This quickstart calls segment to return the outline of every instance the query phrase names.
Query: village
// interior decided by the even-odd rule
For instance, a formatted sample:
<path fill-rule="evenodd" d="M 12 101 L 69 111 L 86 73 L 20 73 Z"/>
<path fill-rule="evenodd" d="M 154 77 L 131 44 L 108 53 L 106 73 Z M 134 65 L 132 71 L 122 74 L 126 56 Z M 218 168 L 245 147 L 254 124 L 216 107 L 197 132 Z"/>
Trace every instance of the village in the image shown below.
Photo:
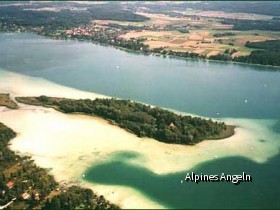
<path fill-rule="evenodd" d="M 7 165 L 6 151 L 1 151 L 2 155 L 1 159 L 6 161 L 6 166 L 1 174 L 1 186 L 0 203 L 2 206 L 2 208 L 7 207 L 17 200 L 17 207 L 20 208 L 24 207 L 28 204 L 34 207 L 39 205 L 42 203 L 41 201 L 45 200 L 47 195 L 52 191 L 56 184 L 46 173 L 44 169 L 40 169 L 36 167 L 32 160 L 28 158 L 23 158 L 15 154 L 15 161 L 7 162 L 11 164 Z M 12 159 L 13 154 L 10 154 L 11 161 Z"/>

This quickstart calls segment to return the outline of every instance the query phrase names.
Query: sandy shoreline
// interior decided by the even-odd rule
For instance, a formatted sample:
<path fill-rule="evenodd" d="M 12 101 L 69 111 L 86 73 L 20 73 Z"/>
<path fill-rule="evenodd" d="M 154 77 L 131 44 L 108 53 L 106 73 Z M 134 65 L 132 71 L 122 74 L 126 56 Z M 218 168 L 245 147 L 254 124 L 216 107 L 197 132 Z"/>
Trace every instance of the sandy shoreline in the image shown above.
<path fill-rule="evenodd" d="M 239 156 L 246 157 L 261 164 L 279 152 L 280 143 L 276 140 L 280 137 L 268 128 L 274 122 L 270 120 L 228 119 L 223 119 L 226 123 L 238 126 L 235 135 L 229 138 L 221 140 L 210 140 L 204 141 L 194 146 L 176 145 L 165 144 L 149 138 L 140 138 L 116 126 L 111 125 L 103 119 L 77 114 L 64 114 L 49 108 L 31 106 L 20 104 L 20 110 L 10 110 L 4 107 L 0 107 L 0 118 L 2 122 L 17 132 L 18 136 L 11 141 L 11 149 L 31 156 L 40 167 L 53 169 L 49 172 L 54 175 L 57 181 L 74 181 L 91 188 L 96 192 L 103 195 L 110 201 L 119 205 L 123 208 L 159 208 L 163 207 L 147 198 L 139 192 L 128 187 L 110 186 L 89 183 L 82 180 L 82 175 L 88 167 L 106 160 L 113 152 L 128 151 L 138 153 L 142 157 L 129 160 L 134 164 L 144 167 L 158 174 L 164 174 L 186 170 L 191 168 L 202 162 L 219 158 L 233 156 Z M 100 95 L 61 86 L 39 78 L 33 78 L 7 72 L 0 71 L 0 92 L 7 92 L 14 96 L 30 96 L 49 95 L 58 97 L 87 98 L 106 97 Z"/>
<path fill-rule="evenodd" d="M 19 96 L 28 96 L 35 95 L 33 96 L 47 95 L 51 95 L 54 97 L 61 97 L 77 99 L 82 98 L 90 98 L 88 99 L 102 98 L 107 97 L 103 95 L 90 92 L 82 91 L 72 88 L 64 86 L 59 85 L 39 77 L 38 78 L 34 77 L 24 76 L 16 73 L 5 71 L 0 70 L 0 89 L 1 93 L 10 93 L 12 98 Z"/>

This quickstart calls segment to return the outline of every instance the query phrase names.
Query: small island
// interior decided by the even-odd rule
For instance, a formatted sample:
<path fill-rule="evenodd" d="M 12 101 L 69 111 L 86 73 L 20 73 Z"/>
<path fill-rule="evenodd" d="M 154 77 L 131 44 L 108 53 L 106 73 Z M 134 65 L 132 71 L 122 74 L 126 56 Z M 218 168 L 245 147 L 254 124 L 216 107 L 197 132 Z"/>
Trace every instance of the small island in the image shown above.
<path fill-rule="evenodd" d="M 10 98 L 10 94 L 0 93 L 0 106 L 4 106 L 11 109 L 17 109 L 18 107 L 17 103 L 16 103 L 12 100 Z"/>
<path fill-rule="evenodd" d="M 232 136 L 234 133 L 234 126 L 227 125 L 223 122 L 216 122 L 210 119 L 204 119 L 199 117 L 195 117 L 179 115 L 167 110 L 157 107 L 153 108 L 153 107 L 129 100 L 121 100 L 112 98 L 89 100 L 91 99 L 81 99 L 77 100 L 71 99 L 42 96 L 38 97 L 17 97 L 16 100 L 21 103 L 32 105 L 50 107 L 65 113 L 80 113 L 88 115 L 92 115 L 103 118 L 109 121 L 109 122 L 135 134 L 140 137 L 146 137 L 153 138 L 161 142 L 174 144 L 193 145 L 207 139 L 223 139 Z"/>

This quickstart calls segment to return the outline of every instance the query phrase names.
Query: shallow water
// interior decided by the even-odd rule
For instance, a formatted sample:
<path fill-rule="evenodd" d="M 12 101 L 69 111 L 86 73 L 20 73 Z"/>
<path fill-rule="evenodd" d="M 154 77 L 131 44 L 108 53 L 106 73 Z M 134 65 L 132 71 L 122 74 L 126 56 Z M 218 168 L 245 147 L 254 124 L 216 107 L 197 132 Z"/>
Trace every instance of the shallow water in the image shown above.
<path fill-rule="evenodd" d="M 112 160 L 90 168 L 85 174 L 87 180 L 110 185 L 123 185 L 138 189 L 156 201 L 166 206 L 173 208 L 279 208 L 280 202 L 278 198 L 280 193 L 280 187 L 274 187 L 279 185 L 279 180 L 280 172 L 278 169 L 280 159 L 279 155 L 269 160 L 266 164 L 259 164 L 244 158 L 238 157 L 224 158 L 202 163 L 196 167 L 188 170 L 170 174 L 160 175 L 154 173 L 146 168 L 140 167 L 127 163 L 123 155 L 120 160 L 115 156 L 110 157 Z M 252 176 L 252 182 L 245 182 L 235 185 L 229 182 L 212 182 L 205 183 L 181 182 L 185 177 L 188 172 L 193 172 L 199 175 L 200 173 L 207 174 L 242 174 L 243 171 Z"/>
<path fill-rule="evenodd" d="M 93 98 L 102 96 L 95 93 L 124 98 L 129 98 L 150 104 L 163 106 L 178 111 L 196 114 L 209 117 L 216 117 L 238 126 L 236 135 L 229 139 L 217 141 L 205 141 L 193 147 L 161 144 L 150 139 L 140 139 L 119 129 L 86 117 L 78 116 L 68 116 L 43 108 L 24 106 L 20 110 L 10 111 L 2 107 L 0 111 L 0 120 L 18 132 L 18 136 L 14 141 L 11 148 L 32 155 L 36 162 L 43 167 L 50 167 L 57 179 L 81 179 L 83 173 L 87 174 L 84 180 L 92 184 L 113 201 L 128 208 L 130 204 L 124 205 L 124 199 L 136 203 L 135 194 L 142 199 L 137 207 L 150 207 L 143 204 L 144 198 L 166 207 L 189 208 L 280 208 L 278 200 L 280 189 L 278 182 L 280 160 L 279 156 L 280 140 L 279 128 L 280 106 L 280 73 L 271 68 L 197 61 L 188 61 L 133 54 L 106 47 L 81 42 L 52 40 L 29 34 L 0 34 L 0 92 L 9 92 L 15 95 L 48 95 L 78 98 Z M 198 184 L 180 182 L 189 171 L 217 174 L 223 172 L 231 174 L 240 174 L 244 171 L 253 177 L 253 183 L 242 183 L 237 186 L 230 183 L 202 183 Z M 113 189 L 122 196 L 108 194 Z M 19 74 L 34 76 L 41 78 L 26 77 Z M 10 73 L 15 71 L 21 74 Z M 72 166 L 76 171 L 71 170 Z"/>
<path fill-rule="evenodd" d="M 231 139 L 218 141 L 207 141 L 192 147 L 162 144 L 154 140 L 141 139 L 118 128 L 99 121 L 94 118 L 80 115 L 66 115 L 50 109 L 22 105 L 21 110 L 11 110 L 1 107 L 0 114 L 1 121 L 18 132 L 18 136 L 12 142 L 11 148 L 22 153 L 32 156 L 36 163 L 45 168 L 52 168 L 51 172 L 59 181 L 63 180 L 78 181 L 85 175 L 83 179 L 94 184 L 93 189 L 109 198 L 113 201 L 128 208 L 132 205 L 125 205 L 119 201 L 125 198 L 134 202 L 134 207 L 155 207 L 145 203 L 144 198 L 152 201 L 159 205 L 167 207 L 211 208 L 244 207 L 242 208 L 266 207 L 273 208 L 279 206 L 278 201 L 270 202 L 279 195 L 278 178 L 279 172 L 278 167 L 280 159 L 276 155 L 280 149 L 279 135 L 271 133 L 268 129 L 273 122 L 269 121 L 260 122 L 250 121 L 241 123 L 245 130 L 250 130 L 249 136 L 235 136 Z M 181 183 L 187 172 L 192 172 L 208 174 L 219 174 L 223 172 L 230 174 L 239 174 L 244 172 L 253 176 L 253 183 L 242 183 L 237 186 L 230 183 L 201 183 L 197 185 L 192 183 Z M 109 192 L 114 192 L 121 195 L 112 200 Z M 118 186 L 136 190 L 134 191 L 125 189 L 118 192 Z M 109 187 L 104 191 L 104 185 Z M 132 198 L 137 194 L 137 200 Z M 252 135 L 260 137 L 254 139 Z M 103 190 L 96 188 L 96 184 Z M 199 201 L 203 198 L 203 203 Z"/>

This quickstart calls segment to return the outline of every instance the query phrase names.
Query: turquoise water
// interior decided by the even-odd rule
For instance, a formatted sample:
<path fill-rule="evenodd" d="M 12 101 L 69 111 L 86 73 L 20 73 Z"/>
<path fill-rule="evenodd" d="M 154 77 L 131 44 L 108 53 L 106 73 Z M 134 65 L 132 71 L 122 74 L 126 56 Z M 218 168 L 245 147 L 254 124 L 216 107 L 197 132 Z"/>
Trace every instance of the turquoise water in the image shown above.
<path fill-rule="evenodd" d="M 114 155 L 106 162 L 88 169 L 85 174 L 87 180 L 108 185 L 122 185 L 134 188 L 145 194 L 155 201 L 167 207 L 174 208 L 280 208 L 280 202 L 279 198 L 280 192 L 279 182 L 280 172 L 279 168 L 280 156 L 271 159 L 265 164 L 258 164 L 244 158 L 236 157 L 224 158 L 203 163 L 192 169 L 176 173 L 163 175 L 158 175 L 144 168 L 129 164 L 127 160 L 131 158 L 121 152 L 118 156 Z M 185 177 L 187 173 L 192 171 L 199 175 L 200 173 L 207 174 L 220 174 L 223 172 L 226 174 L 242 174 L 243 171 L 252 176 L 252 182 L 245 182 L 235 185 L 229 182 L 210 182 L 197 184 L 192 182 L 181 182 Z"/>
<path fill-rule="evenodd" d="M 271 132 L 280 133 L 280 71 L 273 68 L 199 61 L 183 60 L 133 54 L 111 48 L 91 44 L 71 41 L 53 40 L 30 34 L 0 34 L 0 68 L 6 70 L 37 77 L 41 77 L 59 84 L 79 89 L 116 97 L 127 98 L 180 111 L 211 117 L 216 117 L 262 119 L 275 119 L 277 123 L 271 127 Z M 264 164 L 259 164 L 247 159 L 239 157 L 230 157 L 202 163 L 198 166 L 188 171 L 207 174 L 219 174 L 223 172 L 230 174 L 240 174 L 244 171 L 253 177 L 253 183 L 242 183 L 237 186 L 230 183 L 204 183 L 197 184 L 180 182 L 185 176 L 187 171 L 163 175 L 158 175 L 142 167 L 130 164 L 128 159 L 139 158 L 139 154 L 129 153 L 119 153 L 108 157 L 108 161 L 101 163 L 90 168 L 86 171 L 86 180 L 107 185 L 121 185 L 128 186 L 140 191 L 151 199 L 168 207 L 184 208 L 280 208 L 280 202 L 278 198 L 280 194 L 279 180 L 280 174 L 280 155 L 269 160 Z"/>
<path fill-rule="evenodd" d="M 57 83 L 79 89 L 122 98 L 129 98 L 150 104 L 210 117 L 225 117 L 271 119 L 280 118 L 280 71 L 276 71 L 273 68 L 209 62 L 174 59 L 140 55 L 129 53 L 112 48 L 72 41 L 52 40 L 30 34 L 0 34 L 0 68 L 33 76 L 42 77 Z M 217 111 L 220 115 L 216 115 Z"/>

